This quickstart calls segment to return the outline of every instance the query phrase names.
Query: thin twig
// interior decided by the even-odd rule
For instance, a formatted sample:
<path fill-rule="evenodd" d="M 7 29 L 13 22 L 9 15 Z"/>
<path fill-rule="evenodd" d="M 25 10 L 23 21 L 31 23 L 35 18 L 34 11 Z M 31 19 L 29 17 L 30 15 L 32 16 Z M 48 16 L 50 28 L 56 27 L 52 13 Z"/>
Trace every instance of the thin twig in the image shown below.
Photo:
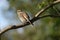
<path fill-rule="evenodd" d="M 53 6 L 53 9 L 58 13 L 56 14 L 60 15 L 60 12 L 57 10 L 58 9 Z"/>

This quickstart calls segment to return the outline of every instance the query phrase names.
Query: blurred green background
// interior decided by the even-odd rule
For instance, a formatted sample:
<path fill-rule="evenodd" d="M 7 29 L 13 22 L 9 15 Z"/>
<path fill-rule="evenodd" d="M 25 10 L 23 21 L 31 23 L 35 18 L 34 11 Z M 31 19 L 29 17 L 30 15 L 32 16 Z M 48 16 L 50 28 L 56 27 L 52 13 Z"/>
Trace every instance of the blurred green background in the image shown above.
<path fill-rule="evenodd" d="M 60 40 L 60 18 L 55 17 L 57 18 L 51 17 L 47 17 L 40 19 L 33 23 L 35 24 L 34 27 L 29 26 L 23 27 L 23 32 L 19 33 L 20 32 L 16 32 L 18 31 L 14 29 L 15 30 L 11 30 L 7 32 L 1 36 L 1 40 Z M 8 0 L 8 1 L 10 4 L 10 8 L 12 8 L 12 7 L 16 9 L 14 10 L 22 9 L 20 10 L 26 11 L 30 13 L 32 14 L 30 15 L 34 15 L 40 10 L 47 5 L 55 1 L 56 0 Z M 51 7 L 47 10 L 41 15 L 40 16 L 52 14 L 50 15 L 60 15 L 60 4 L 56 4 L 58 5 L 55 5 Z"/>

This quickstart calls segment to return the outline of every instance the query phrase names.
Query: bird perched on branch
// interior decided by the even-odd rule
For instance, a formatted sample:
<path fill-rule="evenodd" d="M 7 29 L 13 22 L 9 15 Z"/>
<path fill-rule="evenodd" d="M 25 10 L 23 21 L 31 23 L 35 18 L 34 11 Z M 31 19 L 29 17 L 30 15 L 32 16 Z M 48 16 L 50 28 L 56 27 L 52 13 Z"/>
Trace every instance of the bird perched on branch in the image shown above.
<path fill-rule="evenodd" d="M 30 21 L 29 15 L 25 12 L 20 10 L 17 10 L 17 14 L 19 19 L 20 19 L 22 23 L 24 23 L 29 22 L 33 27 L 33 25 Z"/>

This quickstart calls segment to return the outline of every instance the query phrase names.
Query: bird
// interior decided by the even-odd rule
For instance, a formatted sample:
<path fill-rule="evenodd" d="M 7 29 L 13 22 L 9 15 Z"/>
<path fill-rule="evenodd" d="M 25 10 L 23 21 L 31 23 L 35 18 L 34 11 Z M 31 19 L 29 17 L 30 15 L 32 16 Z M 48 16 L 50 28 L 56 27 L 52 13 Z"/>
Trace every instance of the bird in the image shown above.
<path fill-rule="evenodd" d="M 24 23 L 29 22 L 32 26 L 33 28 L 33 25 L 30 21 L 30 17 L 29 16 L 26 12 L 19 10 L 17 10 L 17 13 L 18 17 L 22 23 Z"/>

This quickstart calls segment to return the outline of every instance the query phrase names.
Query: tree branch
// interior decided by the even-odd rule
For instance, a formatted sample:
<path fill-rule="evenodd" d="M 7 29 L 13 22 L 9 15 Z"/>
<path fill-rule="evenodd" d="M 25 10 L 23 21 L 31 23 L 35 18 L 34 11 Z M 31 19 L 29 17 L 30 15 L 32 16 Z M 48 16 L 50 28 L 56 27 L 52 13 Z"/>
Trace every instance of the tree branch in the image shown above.
<path fill-rule="evenodd" d="M 56 1 L 54 2 L 50 4 L 49 4 L 37 13 L 35 16 L 36 17 L 40 16 L 41 14 L 49 8 L 52 7 L 52 6 L 57 4 L 60 3 L 60 1 Z"/>
<path fill-rule="evenodd" d="M 60 16 L 56 15 L 47 15 L 40 17 L 38 16 L 40 15 L 45 11 L 52 6 L 57 4 L 60 3 L 60 1 L 56 1 L 48 5 L 38 12 L 33 19 L 30 20 L 32 23 L 38 20 L 39 19 L 47 17 L 60 17 Z M 15 25 L 7 27 L 0 31 L 0 35 L 1 35 L 7 31 L 13 29 L 15 29 L 27 26 L 28 24 L 29 26 L 29 22 L 28 22 L 25 24 Z"/>

